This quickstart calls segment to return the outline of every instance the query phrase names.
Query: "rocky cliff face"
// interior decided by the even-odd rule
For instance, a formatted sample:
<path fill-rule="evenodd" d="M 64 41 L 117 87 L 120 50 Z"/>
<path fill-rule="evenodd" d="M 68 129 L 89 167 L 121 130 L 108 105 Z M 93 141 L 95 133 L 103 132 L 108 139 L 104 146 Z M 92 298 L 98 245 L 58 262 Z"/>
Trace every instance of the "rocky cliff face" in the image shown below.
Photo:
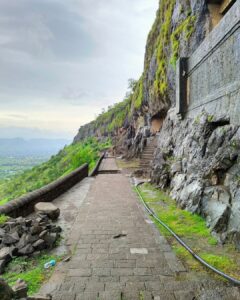
<path fill-rule="evenodd" d="M 75 142 L 84 138 L 90 135 L 101 136 L 122 136 L 121 141 L 124 141 L 124 146 L 127 150 L 130 156 L 135 155 L 140 151 L 138 145 L 143 139 L 149 135 L 150 124 L 153 117 L 161 118 L 165 118 L 168 109 L 175 104 L 175 69 L 176 61 L 179 56 L 188 56 L 194 51 L 204 38 L 211 26 L 207 7 L 204 0 L 160 0 L 155 21 L 147 39 L 144 69 L 142 76 L 134 85 L 131 92 L 124 101 L 126 105 L 120 109 L 111 108 L 108 112 L 101 115 L 95 121 L 81 127 L 78 134 L 74 140 Z M 118 122 L 112 123 L 116 118 Z"/>
<path fill-rule="evenodd" d="M 160 133 L 158 143 L 153 164 L 152 177 L 152 181 L 162 188 L 169 190 L 173 198 L 178 202 L 180 207 L 187 210 L 198 213 L 205 217 L 209 226 L 217 235 L 222 243 L 227 239 L 233 240 L 240 249 L 239 239 L 240 225 L 239 215 L 240 205 L 239 199 L 240 195 L 240 182 L 239 178 L 240 162 L 239 158 L 240 150 L 240 126 L 229 125 L 229 119 L 226 115 L 217 119 L 203 111 L 199 116 L 194 119 L 187 119 L 183 121 L 179 121 L 176 117 L 175 113 L 170 110 Z"/>
<path fill-rule="evenodd" d="M 204 111 L 194 119 L 179 120 L 171 108 L 175 106 L 176 59 L 180 56 L 185 57 L 190 56 L 203 40 L 212 28 L 211 19 L 205 0 L 161 0 L 154 24 L 147 40 L 144 69 L 142 76 L 132 87 L 131 91 L 124 101 L 98 117 L 95 121 L 80 128 L 79 133 L 75 138 L 75 142 L 93 135 L 100 137 L 111 136 L 118 152 L 128 157 L 138 156 L 144 148 L 147 139 L 154 131 L 161 131 L 158 135 L 158 144 L 152 166 L 151 180 L 160 187 L 168 190 L 182 208 L 201 214 L 205 217 L 209 226 L 222 242 L 228 239 L 233 240 L 240 250 L 240 182 L 239 178 L 240 170 L 239 156 L 240 152 L 240 127 L 231 125 L 227 116 L 215 118 Z M 152 128 L 155 121 L 157 128 Z"/>

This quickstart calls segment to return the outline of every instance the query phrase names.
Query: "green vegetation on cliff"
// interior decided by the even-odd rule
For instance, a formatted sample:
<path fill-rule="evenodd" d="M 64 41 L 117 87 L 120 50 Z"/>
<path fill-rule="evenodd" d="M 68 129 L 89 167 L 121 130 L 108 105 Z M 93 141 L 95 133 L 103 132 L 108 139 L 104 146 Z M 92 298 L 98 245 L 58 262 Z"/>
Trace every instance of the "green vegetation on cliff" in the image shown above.
<path fill-rule="evenodd" d="M 94 138 L 90 138 L 84 141 L 64 147 L 56 156 L 52 156 L 50 160 L 20 174 L 14 176 L 10 179 L 0 181 L 0 205 L 34 190 L 38 189 L 47 184 L 59 178 L 68 174 L 85 163 L 89 164 L 91 170 L 93 168 L 99 156 L 99 152 L 111 145 L 110 140 L 106 140 L 106 142 L 99 142 Z"/>
<path fill-rule="evenodd" d="M 130 102 L 129 98 L 126 98 L 125 100 L 116 104 L 111 107 L 105 112 L 104 112 L 98 116 L 94 123 L 94 127 L 95 131 L 99 130 L 102 135 L 112 132 L 122 127 L 126 118 L 127 118 L 130 110 Z"/>
<path fill-rule="evenodd" d="M 182 37 L 187 41 L 191 36 L 195 28 L 194 26 L 196 18 L 197 17 L 193 16 L 190 15 L 182 22 L 177 27 L 172 33 L 171 35 L 172 49 L 172 55 L 170 61 L 174 68 L 175 68 L 176 64 L 176 62 L 179 56 L 180 40 L 181 35 L 185 35 Z"/>
<path fill-rule="evenodd" d="M 174 84 L 175 80 L 174 75 L 177 60 L 181 54 L 187 55 L 191 48 L 191 37 L 195 30 L 198 15 L 194 15 L 192 10 L 190 1 L 186 1 L 166 0 L 161 0 L 159 3 L 159 8 L 156 14 L 156 19 L 148 36 L 145 55 L 144 70 L 139 80 L 130 80 L 129 85 L 129 90 L 123 101 L 109 108 L 96 118 L 96 120 L 81 128 L 75 140 L 83 140 L 87 135 L 96 136 L 115 136 L 122 132 L 126 132 L 122 128 L 127 129 L 129 125 L 138 126 L 139 122 L 137 120 L 145 114 L 150 114 L 149 118 L 144 118 L 150 120 L 153 115 L 166 112 L 174 100 Z"/>
<path fill-rule="evenodd" d="M 156 25 L 157 24 L 161 23 L 160 32 L 156 41 L 156 45 L 154 45 L 154 48 L 157 49 L 157 68 L 156 75 L 154 83 L 154 89 L 155 93 L 162 95 L 166 92 L 168 86 L 167 83 L 167 67 L 168 63 L 167 58 L 167 53 L 169 46 L 169 38 L 171 31 L 171 27 L 172 15 L 174 7 L 176 0 L 167 1 L 169 0 L 163 0 L 160 4 L 160 8 L 158 12 L 158 17 L 156 21 Z M 154 31 L 156 30 L 154 25 L 153 30 Z"/>

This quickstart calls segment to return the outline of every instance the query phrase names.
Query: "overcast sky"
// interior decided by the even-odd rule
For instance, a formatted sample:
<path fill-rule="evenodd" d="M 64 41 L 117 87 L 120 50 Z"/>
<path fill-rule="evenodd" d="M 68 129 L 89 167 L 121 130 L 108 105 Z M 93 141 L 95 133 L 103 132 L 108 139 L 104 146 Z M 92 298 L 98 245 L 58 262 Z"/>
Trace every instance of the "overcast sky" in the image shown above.
<path fill-rule="evenodd" d="M 142 73 L 146 38 L 154 20 L 159 0 L 0 0 L 0 137 L 6 136 L 41 137 L 62 137 L 73 138 L 81 124 L 91 121 L 105 107 L 122 99 L 127 89 L 127 79 L 132 78 L 137 79 Z"/>

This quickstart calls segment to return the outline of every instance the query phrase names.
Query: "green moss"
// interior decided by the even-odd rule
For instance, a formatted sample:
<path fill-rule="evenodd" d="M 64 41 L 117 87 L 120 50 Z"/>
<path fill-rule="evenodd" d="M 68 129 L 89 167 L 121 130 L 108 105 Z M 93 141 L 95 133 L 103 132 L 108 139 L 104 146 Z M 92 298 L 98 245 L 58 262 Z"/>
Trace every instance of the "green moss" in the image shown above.
<path fill-rule="evenodd" d="M 124 126 L 124 122 L 128 119 L 129 114 L 131 105 L 131 99 L 132 95 L 130 95 L 123 101 L 115 104 L 106 111 L 99 115 L 94 122 L 94 129 L 96 130 L 100 130 L 101 135 L 108 135 L 119 129 Z"/>
<path fill-rule="evenodd" d="M 172 53 L 170 61 L 174 68 L 176 67 L 176 62 L 178 58 L 179 54 L 180 43 L 180 39 L 183 38 L 187 41 L 191 36 L 195 29 L 195 26 L 194 26 L 196 18 L 195 16 L 189 16 L 179 25 L 178 25 L 176 29 L 172 32 L 171 37 L 172 49 Z"/>
<path fill-rule="evenodd" d="M 132 95 L 133 100 L 132 100 L 134 104 L 134 108 L 137 109 L 139 109 L 141 107 L 143 99 L 143 78 L 141 77 L 137 84 L 136 90 L 134 92 L 133 97 Z"/>
<path fill-rule="evenodd" d="M 238 141 L 236 139 L 232 139 L 234 140 L 231 140 L 230 145 L 232 148 L 237 149 L 238 147 Z"/>
<path fill-rule="evenodd" d="M 144 184 L 141 188 L 141 193 L 145 200 L 151 203 L 151 206 L 161 219 L 173 229 L 180 236 L 196 236 L 201 237 L 212 238 L 210 231 L 205 224 L 205 220 L 200 216 L 181 209 L 176 206 L 176 202 L 164 192 L 157 189 L 149 184 Z M 167 204 L 166 206 L 159 205 L 159 200 Z"/>
<path fill-rule="evenodd" d="M 213 121 L 214 117 L 213 115 L 208 115 L 207 119 L 209 123 Z"/>
<path fill-rule="evenodd" d="M 208 244 L 212 246 L 214 246 L 218 244 L 218 242 L 216 238 L 212 236 L 213 237 L 208 238 Z"/>
<path fill-rule="evenodd" d="M 8 219 L 8 217 L 4 215 L 0 215 L 0 225 L 4 224 Z"/>
<path fill-rule="evenodd" d="M 160 8 L 159 8 L 157 20 L 161 23 L 160 31 L 155 45 L 156 49 L 157 63 L 158 67 L 156 73 L 156 77 L 154 83 L 154 90 L 155 94 L 159 94 L 163 96 L 167 90 L 168 86 L 167 77 L 167 54 L 166 50 L 169 44 L 169 40 L 171 32 L 171 25 L 172 15 L 176 0 L 162 0 L 160 3 Z M 154 27 L 153 30 L 157 30 Z"/>
<path fill-rule="evenodd" d="M 207 253 L 201 253 L 201 257 L 210 264 L 214 266 L 216 268 L 220 270 L 224 270 L 225 272 L 230 273 L 234 270 L 236 270 L 236 266 L 234 262 L 231 258 L 228 257 L 223 255 L 221 256 L 213 254 Z"/>

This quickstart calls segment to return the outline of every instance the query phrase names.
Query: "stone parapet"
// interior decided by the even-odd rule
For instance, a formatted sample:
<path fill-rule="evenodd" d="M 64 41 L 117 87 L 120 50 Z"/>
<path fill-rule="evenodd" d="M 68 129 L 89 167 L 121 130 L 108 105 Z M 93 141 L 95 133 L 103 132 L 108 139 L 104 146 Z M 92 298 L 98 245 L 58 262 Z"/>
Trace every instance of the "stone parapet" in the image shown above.
<path fill-rule="evenodd" d="M 39 202 L 50 202 L 68 190 L 83 179 L 88 176 L 88 164 L 84 164 L 84 165 L 75 170 L 69 174 L 39 189 L 29 193 L 9 202 L 6 204 L 0 207 L 0 214 L 4 214 L 13 217 L 26 216 L 33 212 L 35 204 Z"/>

